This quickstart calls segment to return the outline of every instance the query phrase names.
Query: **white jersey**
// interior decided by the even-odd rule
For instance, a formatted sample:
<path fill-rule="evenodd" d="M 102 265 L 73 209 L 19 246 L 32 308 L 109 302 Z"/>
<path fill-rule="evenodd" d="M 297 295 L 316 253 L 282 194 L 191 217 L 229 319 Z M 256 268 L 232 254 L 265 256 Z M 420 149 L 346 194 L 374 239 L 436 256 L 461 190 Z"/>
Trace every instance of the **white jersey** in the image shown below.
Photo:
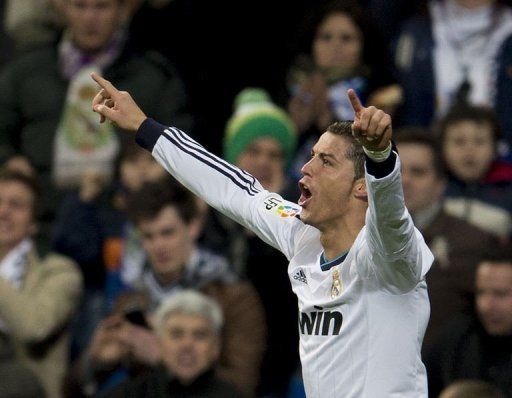
<path fill-rule="evenodd" d="M 290 261 L 288 271 L 293 290 L 298 295 L 299 309 L 300 352 L 305 390 L 309 398 L 358 398 L 401 397 L 406 398 L 427 397 L 426 371 L 421 359 L 421 346 L 429 315 L 429 302 L 424 278 L 434 258 L 415 227 L 403 201 L 398 157 L 393 171 L 385 177 L 378 179 L 366 173 L 369 202 L 365 225 L 347 254 L 330 262 L 323 262 L 323 249 L 319 241 L 320 233 L 316 228 L 306 225 L 299 219 L 300 207 L 284 200 L 277 194 L 266 191 L 251 175 L 213 155 L 178 129 L 165 127 L 148 118 L 137 132 L 138 143 L 152 151 L 154 157 L 174 176 L 187 187 L 211 205 L 255 232 L 262 239 L 285 254 Z M 333 286 L 339 289 L 339 295 L 332 297 Z M 268 277 L 272 278 L 272 270 L 268 269 Z"/>

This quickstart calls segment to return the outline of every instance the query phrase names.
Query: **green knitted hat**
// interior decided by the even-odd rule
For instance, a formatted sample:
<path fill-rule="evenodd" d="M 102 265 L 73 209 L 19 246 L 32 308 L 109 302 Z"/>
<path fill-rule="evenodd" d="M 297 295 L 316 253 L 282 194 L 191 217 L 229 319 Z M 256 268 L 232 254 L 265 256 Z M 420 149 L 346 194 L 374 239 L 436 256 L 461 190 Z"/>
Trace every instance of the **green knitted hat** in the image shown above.
<path fill-rule="evenodd" d="M 268 93 L 262 89 L 254 88 L 246 88 L 235 97 L 234 104 L 235 111 L 231 118 L 227 122 L 224 139 L 224 156 L 231 163 L 236 163 L 238 157 L 246 148 L 254 140 L 261 137 L 271 137 L 277 140 L 281 145 L 283 151 L 286 164 L 289 162 L 296 148 L 296 129 L 291 119 L 284 110 L 273 104 Z"/>

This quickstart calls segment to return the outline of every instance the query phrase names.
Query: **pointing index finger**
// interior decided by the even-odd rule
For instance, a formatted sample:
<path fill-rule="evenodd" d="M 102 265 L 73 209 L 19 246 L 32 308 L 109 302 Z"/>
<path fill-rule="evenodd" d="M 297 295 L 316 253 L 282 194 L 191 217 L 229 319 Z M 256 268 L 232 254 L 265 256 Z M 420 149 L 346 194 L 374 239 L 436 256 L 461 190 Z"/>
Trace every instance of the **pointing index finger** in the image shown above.
<path fill-rule="evenodd" d="M 357 95 L 353 89 L 349 89 L 347 92 L 351 105 L 356 114 L 357 114 L 363 110 L 364 108 L 361 103 Z"/>
<path fill-rule="evenodd" d="M 94 72 L 92 72 L 91 75 L 92 79 L 98 83 L 105 91 L 110 97 L 116 96 L 119 91 L 110 83 L 110 82 Z"/>

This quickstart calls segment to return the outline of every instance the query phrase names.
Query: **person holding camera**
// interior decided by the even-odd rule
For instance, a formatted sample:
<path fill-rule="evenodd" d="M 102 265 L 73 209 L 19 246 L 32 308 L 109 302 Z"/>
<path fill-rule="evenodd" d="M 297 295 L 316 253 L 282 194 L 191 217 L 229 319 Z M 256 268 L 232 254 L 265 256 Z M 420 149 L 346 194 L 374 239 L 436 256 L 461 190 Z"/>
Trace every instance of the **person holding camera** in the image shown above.
<path fill-rule="evenodd" d="M 108 390 L 101 396 L 111 398 L 124 397 L 136 398 L 140 397 L 149 398 L 193 397 L 216 398 L 239 398 L 243 396 L 229 383 L 219 378 L 215 373 L 215 363 L 219 358 L 221 350 L 221 339 L 223 323 L 223 312 L 218 303 L 210 297 L 191 289 L 187 289 L 173 295 L 162 302 L 156 312 L 154 325 L 157 337 L 158 346 L 162 356 L 162 364 L 151 371 L 133 380 L 129 380 L 114 388 Z"/>
<path fill-rule="evenodd" d="M 185 289 L 197 290 L 218 302 L 223 310 L 225 320 L 221 335 L 222 347 L 216 369 L 216 375 L 221 379 L 232 383 L 246 396 L 252 396 L 259 381 L 260 368 L 265 346 L 267 329 L 262 305 L 259 297 L 253 286 L 238 279 L 225 259 L 198 246 L 196 242 L 201 231 L 201 213 L 197 207 L 197 202 L 192 194 L 178 183 L 166 180 L 146 184 L 127 198 L 127 214 L 138 230 L 147 260 L 143 272 L 132 287 L 132 291 L 119 296 L 112 315 L 99 325 L 86 352 L 75 366 L 68 379 L 67 397 L 90 396 L 101 392 L 122 380 L 135 377 L 148 368 L 155 368 L 164 361 L 158 342 L 157 334 L 152 323 L 152 315 L 161 303 Z"/>

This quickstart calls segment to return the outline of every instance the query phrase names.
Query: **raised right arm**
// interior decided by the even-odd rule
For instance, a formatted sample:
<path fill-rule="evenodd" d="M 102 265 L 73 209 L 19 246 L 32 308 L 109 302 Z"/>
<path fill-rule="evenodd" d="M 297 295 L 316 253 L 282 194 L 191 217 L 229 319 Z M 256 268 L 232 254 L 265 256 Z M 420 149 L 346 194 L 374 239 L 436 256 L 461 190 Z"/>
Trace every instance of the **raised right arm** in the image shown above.
<path fill-rule="evenodd" d="M 245 171 L 212 154 L 186 134 L 177 128 L 163 126 L 148 117 L 141 125 L 136 136 L 136 141 L 144 148 L 150 151 L 158 162 L 181 183 L 197 195 L 201 197 L 210 205 L 254 232 L 265 241 L 281 251 L 289 258 L 293 255 L 295 235 L 304 225 L 295 217 L 300 211 L 300 206 L 285 201 L 277 194 L 266 191 L 254 177 Z"/>
<path fill-rule="evenodd" d="M 137 133 L 136 140 L 144 148 L 151 152 L 157 161 L 182 184 L 215 208 L 254 232 L 266 242 L 281 251 L 290 259 L 295 251 L 296 243 L 307 227 L 296 217 L 300 212 L 300 206 L 284 201 L 278 194 L 265 191 L 259 182 L 250 174 L 212 154 L 179 129 L 162 125 L 147 117 L 128 93 L 117 90 L 110 82 L 93 72 L 92 77 L 101 87 L 92 104 L 93 110 L 99 114 L 102 122 L 108 119 L 124 129 Z"/>

